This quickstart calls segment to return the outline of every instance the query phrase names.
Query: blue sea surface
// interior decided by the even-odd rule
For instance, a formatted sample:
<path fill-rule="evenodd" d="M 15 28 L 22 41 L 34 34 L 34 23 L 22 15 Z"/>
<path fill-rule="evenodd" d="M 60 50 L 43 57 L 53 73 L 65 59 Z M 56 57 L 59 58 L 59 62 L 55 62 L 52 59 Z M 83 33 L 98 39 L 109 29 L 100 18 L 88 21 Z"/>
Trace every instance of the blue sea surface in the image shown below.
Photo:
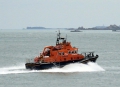
<path fill-rule="evenodd" d="M 120 32 L 113 32 L 109 30 L 84 30 L 81 32 L 71 32 L 68 30 L 61 29 L 61 34 L 62 38 L 67 36 L 67 41 L 70 41 L 72 45 L 79 48 L 79 53 L 84 52 L 94 51 L 95 53 L 99 55 L 99 57 L 95 64 L 91 62 L 86 65 L 84 64 L 79 64 L 77 63 L 64 66 L 66 67 L 60 68 L 54 68 L 46 70 L 29 70 L 25 69 L 25 67 L 26 59 L 33 58 L 36 56 L 38 56 L 45 46 L 51 45 L 55 45 L 58 29 L 54 29 L 50 30 L 49 29 L 45 30 L 21 30 L 17 29 L 13 30 L 12 29 L 8 30 L 0 30 L 0 87 L 120 87 Z"/>

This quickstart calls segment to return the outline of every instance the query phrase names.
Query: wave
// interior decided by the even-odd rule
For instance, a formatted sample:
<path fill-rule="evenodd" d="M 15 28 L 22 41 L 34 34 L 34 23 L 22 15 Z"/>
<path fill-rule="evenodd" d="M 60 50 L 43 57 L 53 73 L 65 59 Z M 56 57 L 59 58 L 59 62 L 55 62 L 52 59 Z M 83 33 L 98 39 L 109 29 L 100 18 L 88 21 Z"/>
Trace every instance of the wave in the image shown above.
<path fill-rule="evenodd" d="M 65 73 L 74 72 L 88 72 L 101 71 L 106 71 L 96 63 L 90 62 L 88 64 L 76 63 L 71 64 L 67 65 L 62 68 L 54 68 L 46 70 L 41 70 L 41 72 L 61 72 Z"/>
<path fill-rule="evenodd" d="M 23 64 L 19 64 L 19 65 L 8 67 L 6 67 L 0 68 L 0 74 L 13 74 L 26 73 L 30 73 L 35 71 L 33 70 L 29 70 L 25 69 L 25 65 Z"/>
<path fill-rule="evenodd" d="M 41 72 L 59 72 L 63 73 L 78 72 L 87 72 L 102 71 L 106 71 L 96 63 L 90 62 L 88 64 L 76 63 L 71 64 L 67 65 L 62 68 L 57 68 L 55 67 L 50 69 L 42 70 L 29 70 L 25 69 L 25 65 L 23 64 L 18 65 L 16 66 L 6 67 L 0 68 L 0 74 L 13 74 L 26 73 Z"/>

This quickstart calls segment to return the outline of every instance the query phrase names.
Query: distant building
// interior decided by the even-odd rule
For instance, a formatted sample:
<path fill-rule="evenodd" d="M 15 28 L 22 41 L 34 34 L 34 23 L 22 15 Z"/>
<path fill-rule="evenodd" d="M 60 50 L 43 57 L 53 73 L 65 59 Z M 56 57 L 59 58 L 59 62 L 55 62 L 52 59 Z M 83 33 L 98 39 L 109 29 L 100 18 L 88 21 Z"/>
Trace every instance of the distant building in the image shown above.
<path fill-rule="evenodd" d="M 103 29 L 107 27 L 108 26 L 97 26 L 93 28 L 102 29 Z"/>

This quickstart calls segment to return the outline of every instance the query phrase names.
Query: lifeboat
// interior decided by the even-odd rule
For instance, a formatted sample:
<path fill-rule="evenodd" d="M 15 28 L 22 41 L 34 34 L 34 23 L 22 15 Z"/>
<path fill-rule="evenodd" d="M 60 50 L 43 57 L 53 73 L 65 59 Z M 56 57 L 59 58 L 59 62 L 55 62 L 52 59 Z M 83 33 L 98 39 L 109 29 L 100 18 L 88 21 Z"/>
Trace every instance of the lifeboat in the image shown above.
<path fill-rule="evenodd" d="M 56 45 L 54 46 L 48 46 L 44 47 L 43 53 L 42 51 L 39 56 L 38 56 L 33 59 L 28 59 L 27 58 L 26 63 L 25 65 L 26 69 L 36 70 L 40 70 L 47 69 L 54 67 L 59 67 L 59 68 L 63 67 L 68 64 L 73 63 L 82 63 L 87 64 L 89 62 L 96 62 L 96 61 L 98 57 L 98 55 L 94 55 L 94 52 L 90 52 L 78 53 L 78 48 L 74 47 L 73 48 L 70 42 L 67 42 L 67 38 L 63 38 L 59 36 L 61 35 L 60 30 L 59 33 L 57 35 Z"/>

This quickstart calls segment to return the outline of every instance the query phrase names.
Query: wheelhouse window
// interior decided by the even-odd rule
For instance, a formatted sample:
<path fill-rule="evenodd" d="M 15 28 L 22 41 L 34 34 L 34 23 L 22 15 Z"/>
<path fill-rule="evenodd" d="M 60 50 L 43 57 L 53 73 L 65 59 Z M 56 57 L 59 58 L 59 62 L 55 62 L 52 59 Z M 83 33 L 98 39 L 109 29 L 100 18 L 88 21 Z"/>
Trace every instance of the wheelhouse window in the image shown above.
<path fill-rule="evenodd" d="M 64 52 L 59 52 L 59 55 L 64 55 Z"/>
<path fill-rule="evenodd" d="M 71 54 L 71 51 L 68 51 L 69 54 Z"/>
<path fill-rule="evenodd" d="M 72 50 L 74 51 L 68 51 L 69 54 L 76 54 L 77 52 L 77 50 Z"/>

